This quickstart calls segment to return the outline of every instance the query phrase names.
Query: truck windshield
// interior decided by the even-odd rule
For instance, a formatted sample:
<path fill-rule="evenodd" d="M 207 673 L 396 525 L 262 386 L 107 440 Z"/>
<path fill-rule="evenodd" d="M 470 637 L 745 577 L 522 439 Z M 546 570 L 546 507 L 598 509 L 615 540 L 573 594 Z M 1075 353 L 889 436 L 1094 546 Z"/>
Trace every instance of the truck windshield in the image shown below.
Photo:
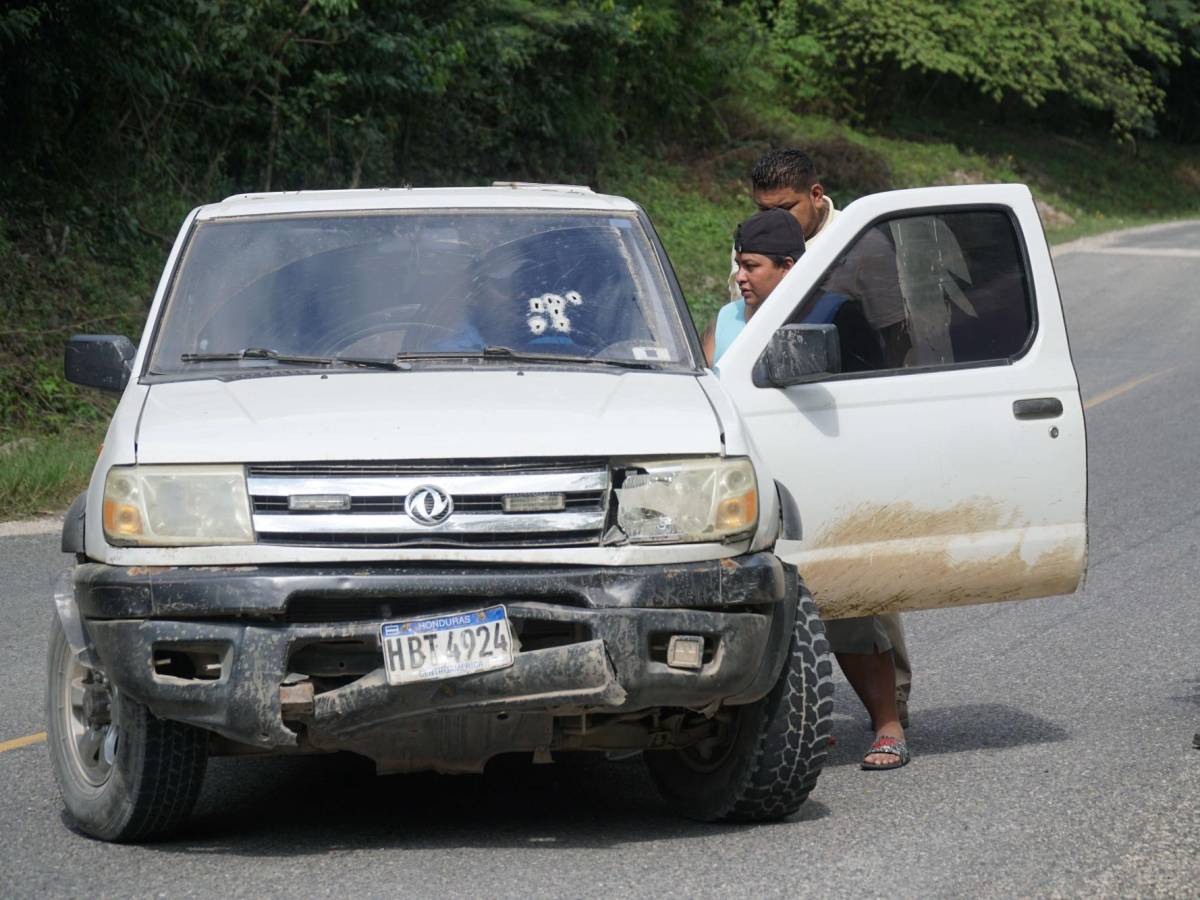
<path fill-rule="evenodd" d="M 286 367 L 293 357 L 405 359 L 503 364 L 504 355 L 482 353 L 487 348 L 509 348 L 509 358 L 537 356 L 584 363 L 635 362 L 651 367 L 695 369 L 695 360 L 654 250 L 636 215 L 527 210 L 422 211 L 403 213 L 261 217 L 201 222 L 192 233 L 158 329 L 151 364 L 153 374 L 186 372 L 200 377 L 212 369 Z M 245 348 L 271 348 L 247 354 Z"/>

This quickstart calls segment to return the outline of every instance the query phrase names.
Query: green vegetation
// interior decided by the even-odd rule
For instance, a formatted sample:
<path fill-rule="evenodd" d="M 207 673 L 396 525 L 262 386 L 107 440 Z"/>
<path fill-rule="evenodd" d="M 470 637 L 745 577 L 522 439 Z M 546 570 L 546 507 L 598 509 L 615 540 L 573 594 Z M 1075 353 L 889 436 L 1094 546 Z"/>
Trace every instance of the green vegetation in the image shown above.
<path fill-rule="evenodd" d="M 913 85 L 932 94 L 947 76 L 951 95 L 983 96 L 999 104 L 1007 98 L 1035 110 L 1053 97 L 1065 97 L 1079 113 L 1100 112 L 1111 118 L 1111 130 L 1123 138 L 1154 133 L 1156 115 L 1164 111 L 1166 92 L 1156 76 L 1155 66 L 1179 66 L 1185 46 L 1194 48 L 1197 14 L 1192 4 L 1167 2 L 1147 4 L 1123 0 L 958 0 L 786 0 L 777 4 L 770 46 L 783 60 L 779 66 L 815 97 L 841 97 L 847 108 L 876 113 L 911 95 Z"/>
<path fill-rule="evenodd" d="M 1052 240 L 1200 211 L 1200 0 L 507 0 L 146 0 L 124 5 L 90 0 L 17 0 L 0 15 L 0 357 L 0 518 L 59 507 L 81 484 L 112 402 L 64 383 L 61 344 L 73 332 L 117 332 L 136 337 L 177 225 L 190 207 L 239 191 L 406 184 L 482 183 L 503 178 L 580 182 L 642 201 L 659 227 L 698 320 L 707 319 L 723 296 L 729 236 L 749 210 L 744 187 L 749 167 L 768 146 L 808 147 L 838 205 L 888 187 L 1020 180 L 1034 187 Z"/>
<path fill-rule="evenodd" d="M 105 431 L 101 426 L 84 430 L 68 429 L 53 435 L 28 435 L 0 445 L 0 520 L 42 513 L 62 511 L 87 484 Z"/>

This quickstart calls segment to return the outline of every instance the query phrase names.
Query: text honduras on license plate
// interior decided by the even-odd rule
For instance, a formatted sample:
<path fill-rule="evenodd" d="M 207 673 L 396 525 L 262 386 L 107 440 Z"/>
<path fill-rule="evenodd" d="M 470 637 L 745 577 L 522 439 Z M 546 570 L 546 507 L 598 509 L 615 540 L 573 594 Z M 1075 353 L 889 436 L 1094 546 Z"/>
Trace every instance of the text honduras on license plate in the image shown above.
<path fill-rule="evenodd" d="M 450 678 L 512 666 L 512 643 L 506 611 L 502 605 L 483 610 L 406 621 L 383 623 L 380 631 L 387 681 L 393 685 L 426 680 Z"/>

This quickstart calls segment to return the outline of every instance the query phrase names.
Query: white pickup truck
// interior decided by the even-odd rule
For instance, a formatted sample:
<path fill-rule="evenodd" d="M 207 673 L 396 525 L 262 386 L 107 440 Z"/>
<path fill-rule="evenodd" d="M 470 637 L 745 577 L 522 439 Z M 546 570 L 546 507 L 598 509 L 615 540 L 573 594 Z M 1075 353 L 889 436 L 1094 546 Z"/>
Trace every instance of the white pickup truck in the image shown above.
<path fill-rule="evenodd" d="M 352 751 L 374 759 L 380 772 L 479 772 L 497 753 L 525 753 L 542 762 L 569 751 L 641 752 L 669 804 L 696 819 L 774 819 L 797 810 L 822 769 L 832 703 L 831 665 L 820 617 L 841 617 L 1071 593 L 1086 562 L 1084 421 L 1049 251 L 1028 189 L 1018 185 L 947 187 L 876 194 L 849 204 L 710 371 L 668 260 L 644 212 L 632 201 L 570 186 L 502 184 L 484 188 L 242 194 L 190 213 L 170 253 L 139 346 L 117 336 L 76 336 L 65 352 L 70 380 L 122 393 L 88 490 L 67 515 L 62 546 L 76 561 L 56 585 L 47 695 L 51 758 L 69 816 L 86 832 L 108 840 L 148 840 L 187 820 L 211 754 Z"/>

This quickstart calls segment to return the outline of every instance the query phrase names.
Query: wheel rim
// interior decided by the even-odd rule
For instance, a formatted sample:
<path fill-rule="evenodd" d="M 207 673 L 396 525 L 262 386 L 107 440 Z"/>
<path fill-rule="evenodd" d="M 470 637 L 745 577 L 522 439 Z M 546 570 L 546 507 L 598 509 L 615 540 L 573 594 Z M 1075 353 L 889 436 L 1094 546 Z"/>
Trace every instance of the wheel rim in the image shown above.
<path fill-rule="evenodd" d="M 119 698 L 115 687 L 109 684 L 102 670 L 85 666 L 68 647 L 59 708 L 65 746 L 70 762 L 80 778 L 93 787 L 102 786 L 110 777 L 118 748 L 119 738 L 118 722 Z"/>
<path fill-rule="evenodd" d="M 693 771 L 704 773 L 715 771 L 725 763 L 733 751 L 741 728 L 742 714 L 733 715 L 732 721 L 717 722 L 717 733 L 711 737 L 703 739 L 678 751 L 679 758 Z"/>

